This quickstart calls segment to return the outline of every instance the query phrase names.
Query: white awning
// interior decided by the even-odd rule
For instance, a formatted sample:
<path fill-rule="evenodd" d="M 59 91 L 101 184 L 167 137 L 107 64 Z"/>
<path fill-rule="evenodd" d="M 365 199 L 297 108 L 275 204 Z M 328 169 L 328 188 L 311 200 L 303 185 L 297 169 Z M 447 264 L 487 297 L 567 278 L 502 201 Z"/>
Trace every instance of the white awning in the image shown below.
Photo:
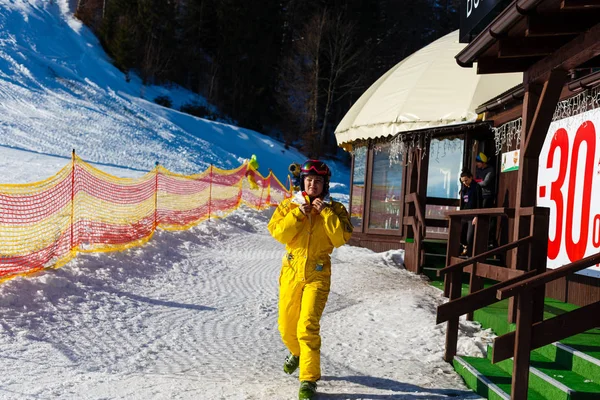
<path fill-rule="evenodd" d="M 458 42 L 458 30 L 439 39 L 408 57 L 396 65 L 380 78 L 361 96 L 344 117 L 336 129 L 335 133 L 338 145 L 359 140 L 391 135 L 406 131 L 474 122 L 478 118 L 475 109 L 482 104 L 515 86 L 522 83 L 523 79 L 522 73 L 478 75 L 475 68 L 462 68 L 456 63 L 455 56 L 467 45 Z"/>

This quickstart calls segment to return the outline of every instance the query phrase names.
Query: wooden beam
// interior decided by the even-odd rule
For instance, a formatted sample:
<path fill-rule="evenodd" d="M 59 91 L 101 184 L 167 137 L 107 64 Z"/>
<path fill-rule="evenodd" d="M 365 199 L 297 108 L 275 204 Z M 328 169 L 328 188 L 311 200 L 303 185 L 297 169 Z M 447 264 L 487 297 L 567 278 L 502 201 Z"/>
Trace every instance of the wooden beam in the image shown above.
<path fill-rule="evenodd" d="M 426 217 L 425 222 L 426 227 L 440 227 L 447 228 L 448 226 L 448 220 L 446 219 L 431 218 L 427 218 Z"/>
<path fill-rule="evenodd" d="M 570 36 L 557 38 L 543 37 L 521 38 L 514 38 L 508 37 L 499 41 L 499 49 L 498 56 L 501 58 L 509 58 L 532 57 L 546 56 L 553 53 L 558 48 L 573 38 Z"/>
<path fill-rule="evenodd" d="M 534 238 L 532 236 L 528 236 L 520 239 L 514 242 L 509 243 L 496 248 L 481 254 L 479 254 L 471 258 L 467 259 L 455 264 L 450 264 L 452 256 L 456 256 L 459 254 L 451 254 L 448 251 L 447 260 L 447 265 L 445 268 L 438 270 L 437 275 L 441 276 L 448 273 L 463 269 L 463 268 L 476 262 L 482 261 L 496 254 L 500 254 L 506 251 L 528 243 Z M 454 226 L 454 222 L 452 222 L 451 227 Z M 454 234 L 451 231 L 450 234 Z"/>
<path fill-rule="evenodd" d="M 510 268 L 489 264 L 485 263 L 477 263 L 476 274 L 480 277 L 497 281 L 506 281 L 506 280 L 521 276 L 524 274 L 524 271 L 519 270 L 515 270 Z M 472 271 L 472 266 L 468 266 L 464 268 L 464 272 L 471 273 Z"/>
<path fill-rule="evenodd" d="M 579 69 L 594 68 L 599 68 L 600 66 L 600 56 L 597 56 L 593 58 L 578 66 Z"/>
<path fill-rule="evenodd" d="M 482 209 L 472 210 L 465 210 L 447 211 L 445 214 L 450 217 L 474 217 L 480 215 L 484 215 L 492 217 L 497 217 L 504 216 L 513 217 L 515 214 L 515 209 L 506 207 L 497 207 L 495 208 Z"/>
<path fill-rule="evenodd" d="M 531 124 L 527 126 L 525 145 L 521 150 L 524 154 L 524 158 L 538 158 L 545 140 L 548 129 L 553 117 L 562 89 L 567 78 L 567 71 L 559 69 L 552 71 L 543 85 L 542 90 Z"/>
<path fill-rule="evenodd" d="M 542 321 L 538 322 L 533 325 L 532 333 L 531 350 L 533 350 L 566 338 L 600 326 L 597 316 L 600 312 L 600 301 L 587 306 L 579 308 L 570 312 Z M 511 332 L 494 339 L 492 358 L 492 363 L 496 363 L 507 359 L 513 357 L 513 353 L 515 338 L 515 332 Z"/>
<path fill-rule="evenodd" d="M 559 13 L 551 14 L 532 14 L 527 19 L 527 26 L 525 32 L 526 37 L 546 36 L 553 37 L 566 35 L 571 36 L 577 35 L 585 32 L 587 28 L 594 25 L 599 20 L 597 11 Z M 559 48 L 558 43 L 555 48 Z"/>
<path fill-rule="evenodd" d="M 494 74 L 501 73 L 524 72 L 536 62 L 543 58 L 538 56 L 539 57 L 515 58 L 482 57 L 477 62 L 477 74 Z"/>
<path fill-rule="evenodd" d="M 516 276 L 511 279 L 496 284 L 469 295 L 448 302 L 441 305 L 437 308 L 436 324 L 445 322 L 452 318 L 456 318 L 467 313 L 487 306 L 495 303 L 499 301 L 495 296 L 495 292 L 501 288 L 510 285 L 518 280 L 519 277 Z M 523 274 L 523 277 L 531 277 L 535 276 L 536 271 L 531 271 Z"/>
<path fill-rule="evenodd" d="M 535 288 L 565 277 L 592 266 L 596 264 L 600 263 L 600 252 L 563 266 L 558 268 L 549 270 L 537 276 L 499 290 L 497 294 L 497 299 L 505 299 L 527 291 L 531 291 Z"/>
<path fill-rule="evenodd" d="M 595 0 L 561 0 L 561 9 L 570 10 L 579 9 L 583 9 L 587 10 L 595 8 L 600 8 L 600 3 Z"/>
<path fill-rule="evenodd" d="M 547 81 L 551 72 L 557 69 L 561 69 L 566 71 L 577 68 L 577 67 L 600 54 L 600 23 L 598 23 L 584 33 L 581 34 L 571 41 L 561 47 L 554 53 L 550 56 L 546 57 L 532 65 L 526 72 L 524 76 L 524 83 L 540 82 Z"/>
<path fill-rule="evenodd" d="M 459 207 L 460 203 L 460 199 L 452 199 L 433 197 L 427 196 L 426 199 L 426 203 L 427 205 L 431 205 L 450 206 Z"/>

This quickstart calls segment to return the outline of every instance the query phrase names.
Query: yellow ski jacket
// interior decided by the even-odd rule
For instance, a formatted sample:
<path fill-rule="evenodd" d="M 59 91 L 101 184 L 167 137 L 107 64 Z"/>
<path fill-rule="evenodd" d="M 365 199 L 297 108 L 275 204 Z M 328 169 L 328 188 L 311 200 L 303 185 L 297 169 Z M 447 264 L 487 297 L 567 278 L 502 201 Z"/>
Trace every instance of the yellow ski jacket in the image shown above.
<path fill-rule="evenodd" d="M 274 238 L 286 246 L 286 260 L 296 273 L 296 280 L 306 280 L 311 271 L 318 270 L 320 267 L 330 272 L 330 255 L 334 248 L 342 246 L 350 239 L 353 229 L 347 210 L 340 202 L 332 201 L 319 213 L 314 212 L 307 216 L 302 213 L 298 205 L 304 200 L 302 194 L 298 194 L 292 198 L 282 201 L 274 213 L 268 225 L 269 231 Z"/>

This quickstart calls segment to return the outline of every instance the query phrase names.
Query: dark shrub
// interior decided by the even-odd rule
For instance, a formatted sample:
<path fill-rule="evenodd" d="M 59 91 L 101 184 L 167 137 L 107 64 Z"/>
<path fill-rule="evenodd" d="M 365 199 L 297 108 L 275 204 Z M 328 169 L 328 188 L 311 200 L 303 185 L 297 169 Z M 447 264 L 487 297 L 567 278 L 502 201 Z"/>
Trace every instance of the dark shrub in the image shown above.
<path fill-rule="evenodd" d="M 208 107 L 195 103 L 187 103 L 180 106 L 180 111 L 197 117 L 214 120 L 216 116 L 211 111 Z"/>
<path fill-rule="evenodd" d="M 172 107 L 172 103 L 171 99 L 167 96 L 157 96 L 154 100 L 155 103 L 165 107 L 171 108 Z"/>

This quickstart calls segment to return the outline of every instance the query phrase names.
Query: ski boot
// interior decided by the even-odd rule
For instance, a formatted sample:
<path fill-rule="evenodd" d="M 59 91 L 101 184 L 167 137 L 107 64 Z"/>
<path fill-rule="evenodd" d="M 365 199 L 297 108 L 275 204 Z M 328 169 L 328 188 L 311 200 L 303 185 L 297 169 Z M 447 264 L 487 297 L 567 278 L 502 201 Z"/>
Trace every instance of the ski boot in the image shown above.
<path fill-rule="evenodd" d="M 284 372 L 288 374 L 291 374 L 298 368 L 299 364 L 299 356 L 295 356 L 291 354 L 289 354 L 286 358 L 283 367 Z"/>
<path fill-rule="evenodd" d="M 299 394 L 299 400 L 315 400 L 316 398 L 316 391 L 317 385 L 315 382 L 307 381 L 302 381 L 300 385 Z"/>

